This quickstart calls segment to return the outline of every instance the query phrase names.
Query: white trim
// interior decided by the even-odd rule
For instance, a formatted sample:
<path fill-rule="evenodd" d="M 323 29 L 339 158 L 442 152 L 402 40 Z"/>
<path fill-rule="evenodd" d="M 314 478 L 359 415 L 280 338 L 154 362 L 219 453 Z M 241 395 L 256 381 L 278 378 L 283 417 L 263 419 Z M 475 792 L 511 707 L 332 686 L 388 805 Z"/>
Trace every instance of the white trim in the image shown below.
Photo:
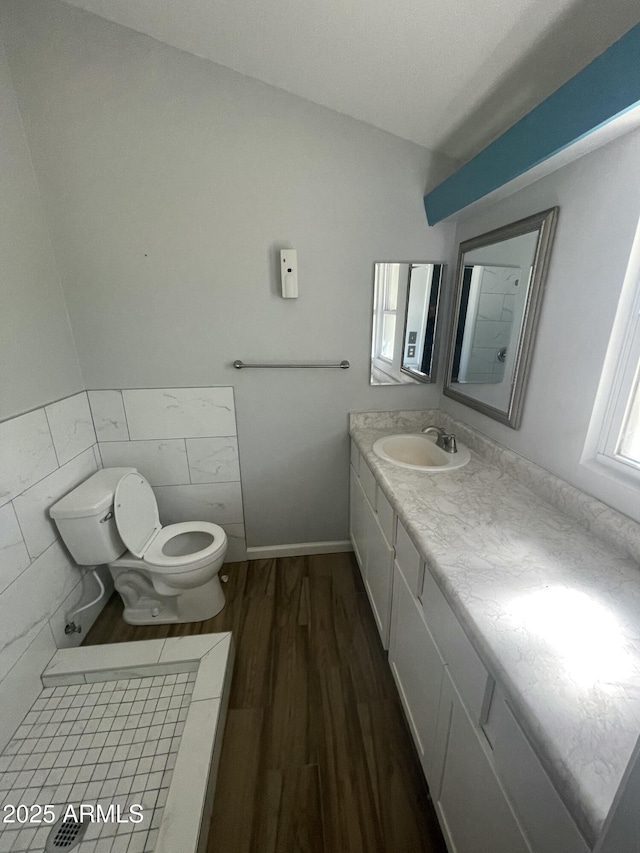
<path fill-rule="evenodd" d="M 247 560 L 264 559 L 281 557 L 350 552 L 354 550 L 350 540 L 338 540 L 336 541 L 314 542 L 287 544 L 247 548 Z"/>
<path fill-rule="evenodd" d="M 634 381 L 638 367 L 638 348 L 640 341 L 640 224 L 639 220 L 612 330 L 581 461 L 582 465 L 637 491 L 640 482 L 638 466 L 617 454 L 620 434 L 633 391 Z"/>

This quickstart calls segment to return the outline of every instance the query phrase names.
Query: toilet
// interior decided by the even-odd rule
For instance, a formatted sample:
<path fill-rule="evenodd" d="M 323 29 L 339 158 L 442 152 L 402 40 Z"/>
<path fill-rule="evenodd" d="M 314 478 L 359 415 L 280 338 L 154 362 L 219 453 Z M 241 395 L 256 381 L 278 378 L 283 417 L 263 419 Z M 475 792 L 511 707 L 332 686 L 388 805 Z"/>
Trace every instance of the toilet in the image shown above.
<path fill-rule="evenodd" d="M 218 577 L 227 549 L 227 535 L 219 525 L 202 521 L 175 523 L 163 527 L 160 523 L 155 495 L 147 480 L 134 468 L 106 468 L 98 471 L 51 507 L 49 512 L 74 560 L 80 565 L 108 564 L 116 588 L 124 602 L 123 620 L 133 625 L 203 621 L 214 616 L 222 610 L 226 601 Z"/>

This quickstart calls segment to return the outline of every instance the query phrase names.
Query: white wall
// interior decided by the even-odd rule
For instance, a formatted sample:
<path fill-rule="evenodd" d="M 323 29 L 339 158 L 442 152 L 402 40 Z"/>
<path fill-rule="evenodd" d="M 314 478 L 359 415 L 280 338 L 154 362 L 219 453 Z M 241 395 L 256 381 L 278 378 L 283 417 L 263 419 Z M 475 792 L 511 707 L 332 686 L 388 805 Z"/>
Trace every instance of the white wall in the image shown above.
<path fill-rule="evenodd" d="M 56 265 L 5 56 L 0 44 L 0 256 L 2 263 L 0 274 L 0 421 L 65 396 L 83 388 L 81 376 Z"/>
<path fill-rule="evenodd" d="M 588 155 L 502 201 L 457 227 L 457 240 L 464 240 L 558 204 L 560 209 L 538 333 L 533 356 L 521 427 L 517 432 L 443 396 L 442 409 L 636 520 L 640 520 L 640 503 L 637 492 L 580 464 L 617 304 L 629 260 L 640 211 L 640 133 L 634 132 Z"/>
<path fill-rule="evenodd" d="M 53 0 L 12 0 L 3 7 L 5 44 L 60 266 L 83 373 L 88 389 L 234 385 L 248 545 L 259 546 L 347 539 L 347 412 L 352 409 L 425 408 L 438 403 L 439 391 L 434 386 L 369 387 L 369 369 L 373 264 L 376 259 L 447 260 L 451 251 L 452 226 L 427 227 L 422 204 L 423 191 L 443 177 L 448 164 L 420 147 Z M 351 360 L 350 371 L 234 371 L 230 363 L 234 360 Z M 298 249 L 300 299 L 283 301 L 279 295 L 277 249 L 285 245 Z"/>

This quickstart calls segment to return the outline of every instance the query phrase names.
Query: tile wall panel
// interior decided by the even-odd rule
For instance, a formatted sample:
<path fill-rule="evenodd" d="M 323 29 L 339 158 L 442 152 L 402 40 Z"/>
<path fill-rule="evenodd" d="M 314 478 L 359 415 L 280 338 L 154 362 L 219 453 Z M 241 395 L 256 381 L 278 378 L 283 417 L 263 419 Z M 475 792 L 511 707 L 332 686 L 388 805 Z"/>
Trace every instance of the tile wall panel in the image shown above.
<path fill-rule="evenodd" d="M 233 387 L 210 387 L 206 388 L 183 388 L 126 390 L 122 391 L 130 439 L 175 438 L 187 438 L 236 435 L 236 427 Z"/>
<path fill-rule="evenodd" d="M 5 676 L 54 612 L 80 582 L 82 578 L 82 570 L 75 564 L 62 544 L 57 540 L 21 574 L 2 594 L 0 601 L 2 616 L 0 623 L 0 680 Z"/>
<path fill-rule="evenodd" d="M 164 525 L 181 521 L 204 520 L 219 524 L 226 530 L 229 541 L 226 562 L 247 559 L 238 446 L 233 391 L 231 387 L 106 390 L 88 392 L 96 427 L 103 467 L 134 466 L 154 486 L 161 521 Z"/>
<path fill-rule="evenodd" d="M 45 407 L 45 411 L 53 440 L 59 464 L 62 465 L 71 460 L 84 450 L 96 444 L 96 437 L 86 391 Z"/>
<path fill-rule="evenodd" d="M 122 442 L 100 442 L 99 446 L 103 467 L 131 466 L 136 468 L 149 482 L 152 486 L 161 485 L 189 484 L 190 480 L 185 443 L 184 439 L 164 439 L 160 440 L 145 440 Z"/>
<path fill-rule="evenodd" d="M 192 483 L 207 483 L 240 481 L 240 476 L 237 438 L 229 436 L 223 437 L 187 439 L 186 444 L 190 474 Z"/>
<path fill-rule="evenodd" d="M 88 391 L 89 401 L 94 423 L 96 435 L 99 442 L 116 441 L 126 441 L 130 439 L 121 390 Z"/>
<path fill-rule="evenodd" d="M 0 505 L 5 504 L 50 473 L 58 467 L 58 463 L 51 434 L 44 409 L 39 409 L 0 424 L 0 469 L 2 476 L 0 483 Z"/>
<path fill-rule="evenodd" d="M 0 424 L 0 664 L 0 704 L 10 708 L 16 683 L 25 697 L 38 680 L 42 661 L 53 648 L 79 644 L 104 604 L 100 602 L 74 619 L 82 626 L 83 634 L 64 634 L 68 611 L 97 597 L 97 585 L 93 576 L 73 563 L 47 513 L 51 505 L 102 466 L 131 465 L 138 468 L 154 486 L 163 523 L 203 519 L 222 525 L 229 539 L 227 562 L 247 558 L 233 392 L 231 386 L 193 389 L 114 390 L 83 392 Z M 99 571 L 109 595 L 113 585 L 106 566 Z M 6 726 L 0 720 L 0 743 L 12 718 L 10 713 Z"/>
<path fill-rule="evenodd" d="M 0 423 L 0 707 L 0 743 L 9 735 L 24 702 L 36 686 L 40 687 L 40 673 L 57 646 L 78 645 L 105 602 L 100 602 L 76 618 L 83 630 L 82 634 L 65 635 L 66 615 L 70 609 L 96 597 L 96 582 L 91 575 L 84 579 L 84 571 L 74 564 L 58 537 L 57 530 L 47 514 L 51 505 L 98 469 L 95 437 L 86 392 Z M 101 568 L 101 576 L 106 583 L 108 596 L 112 587 L 106 568 Z"/>
<path fill-rule="evenodd" d="M 105 589 L 104 595 L 97 601 L 100 590 L 92 572 L 87 570 L 83 573 L 80 581 L 57 609 L 51 612 L 48 622 L 57 649 L 74 647 L 79 645 L 109 599 L 114 589 L 113 581 L 107 565 L 95 567 Z M 82 632 L 66 634 L 65 627 L 69 621 L 69 614 L 80 607 L 91 604 L 95 602 L 80 614 L 72 617 L 74 622 L 82 626 Z"/>
<path fill-rule="evenodd" d="M 42 689 L 41 675 L 55 653 L 57 649 L 49 624 L 45 624 L 24 653 L 6 676 L 0 683 L 0 701 L 2 709 L 0 716 L 0 751 L 5 747 L 23 718 L 27 709 L 37 697 Z"/>
<path fill-rule="evenodd" d="M 225 562 L 235 562 L 247 560 L 247 553 L 245 531 L 244 523 L 223 523 L 221 525 L 227 534 L 228 546 Z"/>
<path fill-rule="evenodd" d="M 181 486 L 163 486 L 154 488 L 159 510 L 160 520 L 164 524 L 196 520 L 208 521 L 219 524 L 230 523 L 241 523 L 243 519 L 240 483 L 222 483 Z"/>
<path fill-rule="evenodd" d="M 0 508 L 0 594 L 30 563 L 30 557 L 23 539 L 19 524 L 12 504 L 8 504 Z"/>
<path fill-rule="evenodd" d="M 27 548 L 32 559 L 37 557 L 54 542 L 58 535 L 57 529 L 49 514 L 50 507 L 66 494 L 86 479 L 97 470 L 93 448 L 90 447 L 36 484 L 25 491 L 14 500 L 14 506 Z"/>

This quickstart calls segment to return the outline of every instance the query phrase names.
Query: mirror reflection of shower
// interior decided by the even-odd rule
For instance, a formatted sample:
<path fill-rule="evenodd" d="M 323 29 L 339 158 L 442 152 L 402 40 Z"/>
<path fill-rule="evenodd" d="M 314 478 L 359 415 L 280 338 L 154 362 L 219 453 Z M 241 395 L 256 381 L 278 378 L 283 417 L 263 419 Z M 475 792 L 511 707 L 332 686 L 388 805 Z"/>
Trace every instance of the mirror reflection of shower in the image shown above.
<path fill-rule="evenodd" d="M 443 270 L 443 264 L 425 262 L 417 263 L 386 262 L 374 264 L 374 293 L 371 368 L 371 385 L 405 384 L 434 381 L 434 369 L 435 337 L 440 289 Z"/>
<path fill-rule="evenodd" d="M 512 337 L 514 313 L 523 271 L 518 266 L 465 265 L 452 373 L 452 381 L 462 383 L 500 383 L 504 379 L 506 359 Z"/>

